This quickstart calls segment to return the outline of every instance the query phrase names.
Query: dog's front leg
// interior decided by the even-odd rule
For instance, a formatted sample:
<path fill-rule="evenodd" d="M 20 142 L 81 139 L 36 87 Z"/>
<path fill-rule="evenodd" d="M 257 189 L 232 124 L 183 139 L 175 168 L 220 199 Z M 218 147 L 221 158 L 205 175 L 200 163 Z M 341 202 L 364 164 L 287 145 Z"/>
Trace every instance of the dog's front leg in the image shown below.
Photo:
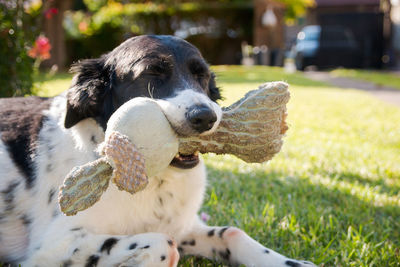
<path fill-rule="evenodd" d="M 179 254 L 175 242 L 167 235 L 156 233 L 147 233 L 130 236 L 112 235 L 96 235 L 91 233 L 80 227 L 75 227 L 64 231 L 62 230 L 58 233 L 51 233 L 51 235 L 46 235 L 45 239 L 40 245 L 36 247 L 26 261 L 21 266 L 61 266 L 65 267 L 80 266 L 90 267 L 95 266 L 142 266 L 150 267 L 154 266 L 167 267 L 176 266 L 179 259 Z"/>
<path fill-rule="evenodd" d="M 301 267 L 310 267 L 315 266 L 313 263 L 309 262 L 290 259 L 274 251 L 263 246 L 249 236 L 243 231 L 234 227 L 211 227 L 205 225 L 199 220 L 191 232 L 178 242 L 178 249 L 181 254 L 188 255 L 195 255 L 221 261 L 232 266 L 237 266 L 243 264 L 247 266 L 278 267 L 286 267 L 290 266 Z"/>

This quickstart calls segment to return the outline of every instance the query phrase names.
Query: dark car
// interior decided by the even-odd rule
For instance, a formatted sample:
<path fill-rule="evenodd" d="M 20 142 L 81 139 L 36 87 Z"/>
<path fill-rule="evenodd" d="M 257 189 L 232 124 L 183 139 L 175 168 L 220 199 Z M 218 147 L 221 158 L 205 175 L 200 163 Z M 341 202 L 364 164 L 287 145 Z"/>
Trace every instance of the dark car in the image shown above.
<path fill-rule="evenodd" d="M 361 55 L 359 47 L 351 31 L 345 27 L 339 26 L 325 26 L 311 25 L 305 27 L 298 33 L 295 45 L 293 46 L 292 53 L 297 69 L 303 70 L 308 66 L 316 66 L 320 68 L 340 67 L 355 68 L 361 66 Z"/>

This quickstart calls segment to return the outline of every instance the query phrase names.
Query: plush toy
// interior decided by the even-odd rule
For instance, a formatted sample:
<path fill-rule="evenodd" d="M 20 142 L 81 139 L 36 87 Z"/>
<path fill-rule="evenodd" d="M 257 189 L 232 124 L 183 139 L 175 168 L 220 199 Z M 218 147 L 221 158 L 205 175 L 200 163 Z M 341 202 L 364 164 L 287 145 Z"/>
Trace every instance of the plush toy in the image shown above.
<path fill-rule="evenodd" d="M 263 84 L 257 89 L 249 92 L 240 100 L 228 107 L 223 109 L 222 119 L 216 131 L 209 135 L 204 135 L 185 138 L 178 138 L 156 101 L 148 98 L 135 98 L 122 105 L 111 117 L 108 123 L 104 141 L 100 148 L 103 157 L 97 160 L 75 168 L 67 175 L 60 189 L 59 202 L 62 211 L 67 215 L 72 215 L 91 206 L 99 200 L 103 192 L 107 189 L 110 179 L 121 190 L 134 193 L 144 189 L 148 182 L 148 178 L 155 175 L 167 167 L 178 152 L 184 155 L 190 155 L 197 152 L 206 153 L 211 152 L 219 154 L 233 154 L 247 162 L 264 162 L 269 160 L 281 149 L 283 136 L 288 128 L 285 121 L 286 117 L 286 104 L 290 97 L 287 84 L 283 82 L 272 82 Z"/>

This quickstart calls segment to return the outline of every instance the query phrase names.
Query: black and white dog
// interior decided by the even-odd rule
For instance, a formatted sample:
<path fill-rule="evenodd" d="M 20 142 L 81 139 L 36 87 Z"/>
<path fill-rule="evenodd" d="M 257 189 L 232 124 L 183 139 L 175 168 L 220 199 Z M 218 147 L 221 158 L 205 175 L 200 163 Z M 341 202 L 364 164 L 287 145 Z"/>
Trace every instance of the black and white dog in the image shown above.
<path fill-rule="evenodd" d="M 232 265 L 261 266 L 315 266 L 311 263 L 289 259 L 261 245 L 237 228 L 208 226 L 201 222 L 197 214 L 203 199 L 206 183 L 206 171 L 203 163 L 197 154 L 187 156 L 177 155 L 168 167 L 158 176 L 149 178 L 149 184 L 144 190 L 134 195 L 118 190 L 112 183 L 99 202 L 92 207 L 74 216 L 67 217 L 60 213 L 57 201 L 58 189 L 67 173 L 75 166 L 81 165 L 98 158 L 96 147 L 103 141 L 107 122 L 112 113 L 126 101 L 139 96 L 151 97 L 164 102 L 163 108 L 178 135 L 193 135 L 210 132 L 217 126 L 221 117 L 221 109 L 215 102 L 220 96 L 214 77 L 198 50 L 187 42 L 171 36 L 141 36 L 127 40 L 111 52 L 97 59 L 84 60 L 72 67 L 76 74 L 67 93 L 53 98 L 41 98 L 35 97 L 0 99 L 0 262 L 21 263 L 23 267 L 36 266 L 176 266 L 180 255 L 197 255 L 225 262 Z"/>

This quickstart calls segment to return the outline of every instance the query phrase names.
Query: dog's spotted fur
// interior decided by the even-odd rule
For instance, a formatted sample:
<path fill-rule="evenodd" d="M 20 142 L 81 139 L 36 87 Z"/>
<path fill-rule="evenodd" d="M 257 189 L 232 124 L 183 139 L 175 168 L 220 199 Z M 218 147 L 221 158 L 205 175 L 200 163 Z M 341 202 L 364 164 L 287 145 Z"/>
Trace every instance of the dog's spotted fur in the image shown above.
<path fill-rule="evenodd" d="M 33 97 L 0 100 L 0 262 L 18 263 L 27 266 L 176 266 L 180 254 L 198 255 L 233 265 L 244 264 L 248 266 L 312 266 L 312 264 L 289 259 L 259 244 L 236 227 L 208 227 L 198 219 L 197 213 L 202 202 L 206 183 L 206 173 L 202 160 L 194 167 L 185 169 L 171 166 L 155 177 L 150 177 L 148 187 L 134 195 L 118 190 L 112 183 L 99 202 L 89 209 L 70 217 L 61 214 L 57 201 L 58 189 L 67 173 L 75 166 L 84 164 L 98 158 L 96 147 L 103 141 L 108 118 L 121 105 L 133 97 L 144 96 L 157 98 L 177 133 L 181 135 L 199 134 L 199 126 L 191 127 L 185 112 L 194 106 L 206 107 L 217 119 L 212 128 L 200 127 L 202 133 L 212 131 L 219 123 L 221 111 L 214 101 L 220 97 L 213 77 L 197 49 L 182 40 L 167 36 L 143 36 L 130 39 L 108 54 L 98 59 L 86 60 L 75 66 L 76 75 L 68 92 L 54 98 L 44 99 Z"/>

